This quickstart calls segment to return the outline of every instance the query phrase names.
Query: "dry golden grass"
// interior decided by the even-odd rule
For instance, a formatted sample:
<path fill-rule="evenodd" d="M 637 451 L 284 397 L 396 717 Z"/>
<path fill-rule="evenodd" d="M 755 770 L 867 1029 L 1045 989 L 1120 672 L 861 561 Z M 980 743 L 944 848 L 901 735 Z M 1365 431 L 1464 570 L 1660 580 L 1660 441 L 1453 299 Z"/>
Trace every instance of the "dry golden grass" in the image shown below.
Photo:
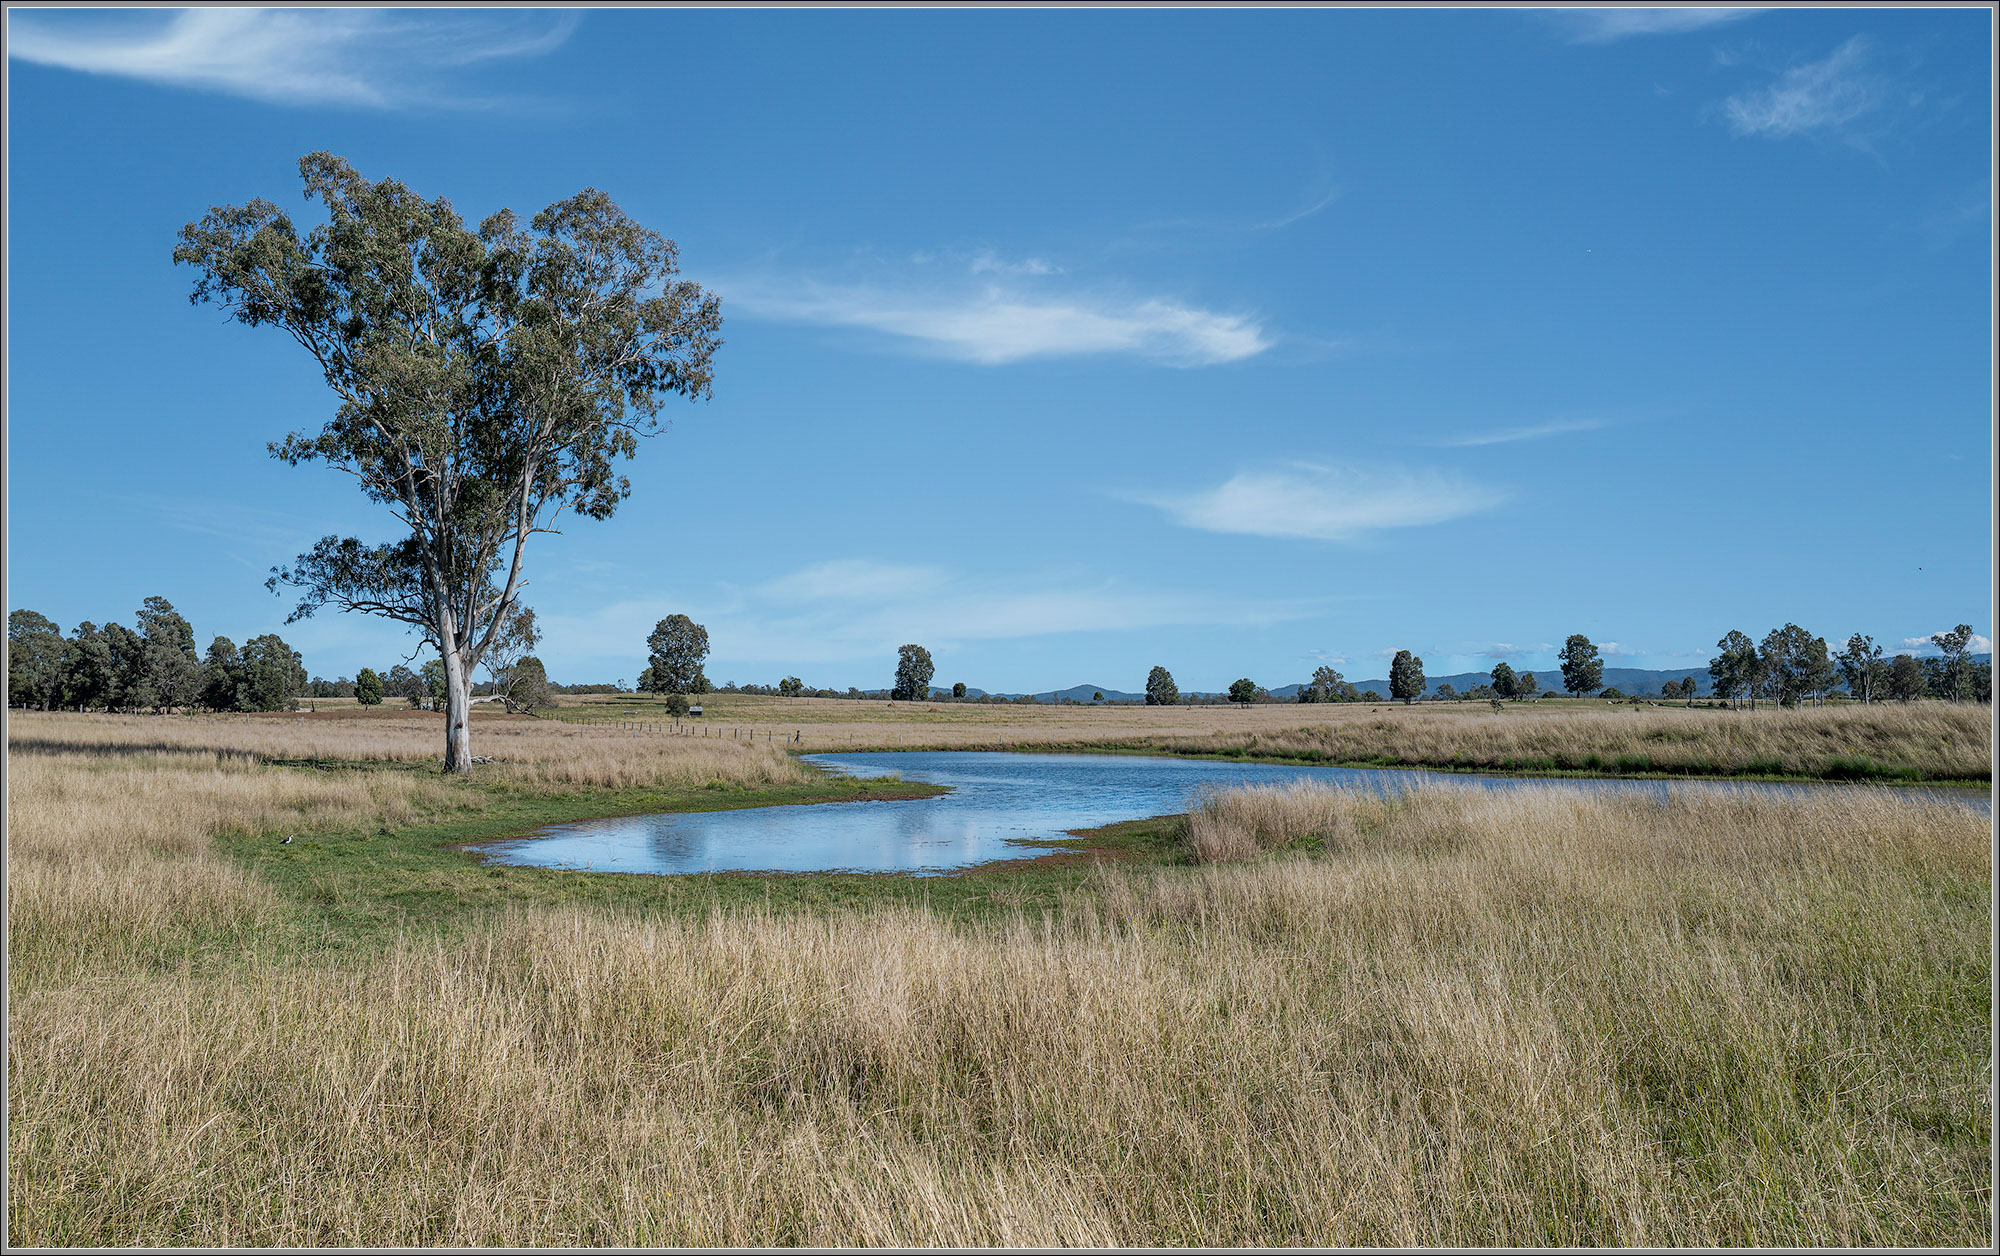
<path fill-rule="evenodd" d="M 118 755 L 15 749 L 9 774 L 10 876 L 9 1239 L 34 1245 L 1305 1244 L 1985 1244 L 1990 1242 L 1990 859 L 1987 820 L 1964 807 L 1860 790 L 1807 800 L 1678 791 L 1670 803 L 1543 791 L 1433 791 L 1392 803 L 1333 792 L 1218 799 L 1206 810 L 1224 856 L 1305 841 L 1321 848 L 1202 868 L 1099 873 L 1055 915 L 980 927 L 905 908 L 810 917 L 727 910 L 706 919 L 641 922 L 576 910 L 511 915 L 450 943 L 421 937 L 339 962 L 301 952 L 283 926 L 292 907 L 211 854 L 204 836 L 231 825 L 347 824 L 440 805 L 453 784 L 409 773 L 294 773 L 209 749 L 194 734 L 168 748 Z M 180 949 L 141 945 L 161 930 L 186 937 Z"/>
<path fill-rule="evenodd" d="M 1522 771 L 1557 770 L 1852 777 L 1991 778 L 1993 708 L 1939 703 L 1852 705 L 1750 711 L 1572 702 L 1508 704 L 1496 712 L 1486 704 L 1274 704 L 1243 708 L 984 705 L 709 695 L 697 732 L 708 736 L 801 734 L 804 750 L 957 749 L 1111 746 L 1183 753 Z M 565 711 L 592 717 L 662 718 L 646 703 L 590 697 Z"/>
<path fill-rule="evenodd" d="M 189 755 L 250 761 L 440 763 L 444 747 L 441 715 L 413 712 L 354 717 L 296 715 L 169 717 L 10 712 L 10 745 L 22 750 L 125 758 L 136 755 Z M 743 786 L 803 783 L 815 778 L 779 745 L 641 735 L 631 728 L 566 724 L 536 719 L 474 716 L 473 753 L 497 761 L 479 768 L 481 775 L 525 786 L 562 789 L 700 785 L 712 779 Z"/>

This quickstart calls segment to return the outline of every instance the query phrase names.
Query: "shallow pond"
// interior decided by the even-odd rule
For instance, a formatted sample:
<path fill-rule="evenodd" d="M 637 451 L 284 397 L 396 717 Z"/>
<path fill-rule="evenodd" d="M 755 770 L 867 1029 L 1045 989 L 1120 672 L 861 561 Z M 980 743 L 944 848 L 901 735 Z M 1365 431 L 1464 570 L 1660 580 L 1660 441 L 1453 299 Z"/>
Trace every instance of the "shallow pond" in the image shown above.
<path fill-rule="evenodd" d="M 950 785 L 953 792 L 930 799 L 825 803 L 711 812 L 624 816 L 552 826 L 520 839 L 486 843 L 479 849 L 494 862 L 576 870 L 647 873 L 862 871 L 934 874 L 987 862 L 1045 853 L 1046 848 L 1019 845 L 1024 840 L 1060 838 L 1070 831 L 1188 810 L 1192 796 L 1206 787 L 1316 780 L 1383 793 L 1400 792 L 1415 783 L 1488 789 L 1534 786 L 1661 793 L 1671 788 L 1757 789 L 1784 792 L 1860 787 L 1506 777 L 1390 770 L 1295 766 L 1116 755 L 979 752 L 894 752 L 806 755 L 806 760 L 857 776 L 899 775 L 906 780 Z M 1985 809 L 1988 796 L 1967 791 L 1940 791 Z"/>

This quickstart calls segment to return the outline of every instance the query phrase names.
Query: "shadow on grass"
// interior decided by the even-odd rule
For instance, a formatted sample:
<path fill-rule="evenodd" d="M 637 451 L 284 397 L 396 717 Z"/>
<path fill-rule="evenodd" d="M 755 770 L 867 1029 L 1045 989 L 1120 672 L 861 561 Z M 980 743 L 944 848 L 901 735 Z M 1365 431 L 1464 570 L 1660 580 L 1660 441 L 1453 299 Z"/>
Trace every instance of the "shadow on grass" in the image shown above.
<path fill-rule="evenodd" d="M 258 752 L 241 749 L 191 745 L 161 741 L 75 742 L 43 737 L 12 737 L 8 744 L 11 752 L 56 755 L 76 755 L 107 759 L 151 755 L 223 760 L 255 764 L 270 761 Z"/>

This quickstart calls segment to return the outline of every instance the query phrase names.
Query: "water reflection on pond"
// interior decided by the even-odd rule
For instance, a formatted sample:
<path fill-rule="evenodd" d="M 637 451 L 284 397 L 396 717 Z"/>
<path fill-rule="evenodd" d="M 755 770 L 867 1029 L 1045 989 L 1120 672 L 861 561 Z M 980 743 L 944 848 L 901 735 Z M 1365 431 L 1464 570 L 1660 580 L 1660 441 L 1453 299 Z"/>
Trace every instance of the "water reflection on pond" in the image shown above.
<path fill-rule="evenodd" d="M 1502 790 L 1527 785 L 1662 793 L 1669 782 L 1526 778 L 1241 763 L 1116 755 L 1024 754 L 998 752 L 895 752 L 809 755 L 805 759 L 858 776 L 902 775 L 903 779 L 949 785 L 954 792 L 929 799 L 808 804 L 715 812 L 625 816 L 552 826 L 528 837 L 484 844 L 480 850 L 495 862 L 553 868 L 642 873 L 862 871 L 931 874 L 1044 851 L 1018 844 L 1021 840 L 1059 838 L 1069 831 L 1187 810 L 1191 795 L 1206 787 L 1313 779 L 1387 794 L 1417 783 Z M 1783 792 L 1843 787 L 1734 784 L 1683 780 L 1670 788 L 1762 789 Z M 1987 796 L 1951 790 L 1970 806 L 1989 807 Z"/>

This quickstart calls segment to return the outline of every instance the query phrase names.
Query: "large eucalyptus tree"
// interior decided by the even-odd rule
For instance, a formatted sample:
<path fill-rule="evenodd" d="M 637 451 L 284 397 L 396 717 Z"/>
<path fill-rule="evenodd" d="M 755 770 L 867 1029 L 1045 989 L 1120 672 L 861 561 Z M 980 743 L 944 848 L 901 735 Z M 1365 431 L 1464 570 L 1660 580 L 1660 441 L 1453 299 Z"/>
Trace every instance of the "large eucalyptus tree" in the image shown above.
<path fill-rule="evenodd" d="M 326 220 L 302 235 L 289 214 L 264 199 L 218 208 L 183 228 L 173 258 L 200 270 L 191 300 L 219 303 L 240 323 L 280 327 L 319 364 L 338 406 L 318 431 L 294 431 L 269 449 L 290 465 L 319 460 L 355 477 L 363 494 L 387 508 L 407 534 L 383 544 L 329 535 L 288 566 L 275 567 L 268 585 L 300 591 L 289 623 L 327 607 L 375 614 L 412 626 L 436 649 L 446 675 L 446 769 L 466 772 L 471 762 L 467 723 L 471 676 L 520 602 L 527 539 L 555 528 L 565 512 L 605 520 L 630 491 L 615 462 L 635 455 L 638 437 L 654 432 L 664 399 L 708 397 L 721 319 L 716 297 L 678 275 L 676 244 L 630 219 L 605 193 L 589 188 L 521 222 L 504 209 L 469 230 L 448 200 L 426 201 L 395 179 L 369 182 L 340 157 L 314 152 L 299 161 L 307 199 L 320 202 Z"/>

